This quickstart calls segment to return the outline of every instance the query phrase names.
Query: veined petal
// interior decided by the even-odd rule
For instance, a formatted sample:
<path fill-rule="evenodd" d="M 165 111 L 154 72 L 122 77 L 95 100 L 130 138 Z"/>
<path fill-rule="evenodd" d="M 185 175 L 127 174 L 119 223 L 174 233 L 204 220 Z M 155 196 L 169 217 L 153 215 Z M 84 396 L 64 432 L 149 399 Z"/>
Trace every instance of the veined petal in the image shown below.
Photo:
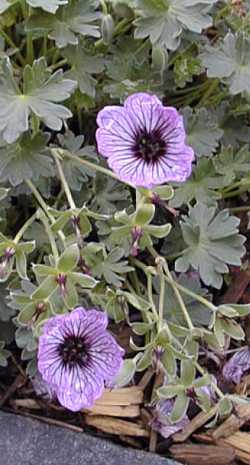
<path fill-rule="evenodd" d="M 43 379 L 53 389 L 62 405 L 74 411 L 91 407 L 96 399 L 102 395 L 105 381 L 115 376 L 119 370 L 122 362 L 123 351 L 106 329 L 108 322 L 106 313 L 93 309 L 87 310 L 79 306 L 69 314 L 52 318 L 45 324 L 43 333 L 39 338 L 38 367 Z"/>
<path fill-rule="evenodd" d="M 97 119 L 97 123 L 99 127 L 104 129 L 112 134 L 120 137 L 123 141 L 128 142 L 128 141 L 133 142 L 137 132 L 138 127 L 135 126 L 135 119 L 130 120 L 127 113 L 123 107 L 113 106 L 107 106 L 98 113 Z"/>
<path fill-rule="evenodd" d="M 106 107 L 98 114 L 97 121 L 99 128 L 96 133 L 97 143 L 99 151 L 102 155 L 108 158 L 107 162 L 109 166 L 121 180 L 137 187 L 151 188 L 169 181 L 183 182 L 190 176 L 194 154 L 193 149 L 185 144 L 186 135 L 182 117 L 174 107 L 164 107 L 156 96 L 145 93 L 137 93 L 130 96 L 125 100 L 124 107 Z"/>
<path fill-rule="evenodd" d="M 128 110 L 129 114 L 136 119 L 137 123 L 141 129 L 145 129 L 149 133 L 155 129 L 158 125 L 161 114 L 163 107 L 160 101 L 156 96 L 145 93 L 137 93 L 130 96 L 125 100 L 124 105 L 125 109 Z"/>

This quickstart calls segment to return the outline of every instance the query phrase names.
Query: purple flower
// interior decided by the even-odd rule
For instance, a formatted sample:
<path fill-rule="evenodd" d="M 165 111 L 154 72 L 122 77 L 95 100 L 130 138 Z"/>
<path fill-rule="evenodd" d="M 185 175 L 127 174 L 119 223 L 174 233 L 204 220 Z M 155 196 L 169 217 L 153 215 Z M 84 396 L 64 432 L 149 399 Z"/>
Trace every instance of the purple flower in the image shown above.
<path fill-rule="evenodd" d="M 107 106 L 99 112 L 97 119 L 98 127 L 96 135 L 98 150 L 103 156 L 107 158 L 108 164 L 121 180 L 129 183 L 137 187 L 143 187 L 150 188 L 169 181 L 182 182 L 186 180 L 191 173 L 192 163 L 194 153 L 191 147 L 185 144 L 185 131 L 182 117 L 174 107 L 164 107 L 156 96 L 145 93 L 136 93 L 126 99 L 123 107 L 115 106 Z"/>
<path fill-rule="evenodd" d="M 176 423 L 170 423 L 170 416 L 173 409 L 174 403 L 174 399 L 168 399 L 163 401 L 158 402 L 156 406 L 154 412 L 154 416 L 151 425 L 152 429 L 160 433 L 166 439 L 170 437 L 175 433 L 183 429 L 189 422 L 187 415 L 184 416 L 181 420 Z"/>
<path fill-rule="evenodd" d="M 105 313 L 93 309 L 89 310 L 79 307 L 74 310 L 69 314 L 56 316 L 45 323 L 42 334 L 39 339 L 38 358 L 38 368 L 44 380 L 56 394 L 59 401 L 63 406 L 73 411 L 78 411 L 84 408 L 91 408 L 97 398 L 101 396 L 105 383 L 110 381 L 118 372 L 122 363 L 123 350 L 116 342 L 106 329 L 108 321 Z"/>
<path fill-rule="evenodd" d="M 240 383 L 242 377 L 246 372 L 250 370 L 250 347 L 248 347 L 235 353 L 226 363 L 223 368 L 223 376 L 225 380 L 233 382 L 236 384 Z"/>

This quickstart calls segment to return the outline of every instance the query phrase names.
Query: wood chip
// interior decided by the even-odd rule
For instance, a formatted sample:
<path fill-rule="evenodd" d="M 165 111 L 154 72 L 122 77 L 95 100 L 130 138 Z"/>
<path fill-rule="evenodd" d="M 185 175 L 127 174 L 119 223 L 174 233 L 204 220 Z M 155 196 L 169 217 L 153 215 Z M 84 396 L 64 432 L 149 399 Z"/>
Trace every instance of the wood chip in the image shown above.
<path fill-rule="evenodd" d="M 144 390 L 147 386 L 151 380 L 155 372 L 154 371 L 150 366 L 141 379 L 138 384 L 138 388 L 139 387 Z"/>
<path fill-rule="evenodd" d="M 20 408 L 26 408 L 34 410 L 40 410 L 44 408 L 44 406 L 40 406 L 42 405 L 34 399 L 26 398 L 28 399 L 12 399 L 10 402 L 10 403 L 13 407 Z"/>
<path fill-rule="evenodd" d="M 243 381 L 235 387 L 235 392 L 240 395 L 249 395 L 250 391 L 250 375 L 247 375 L 243 377 Z"/>
<path fill-rule="evenodd" d="M 157 439 L 158 435 L 157 435 L 156 431 L 155 431 L 151 429 L 150 434 L 149 447 L 149 451 L 155 453 L 157 444 Z"/>
<path fill-rule="evenodd" d="M 219 407 L 215 406 L 208 412 L 202 412 L 195 416 L 191 421 L 191 422 L 186 425 L 182 431 L 174 434 L 172 438 L 173 438 L 174 442 L 183 442 L 194 432 L 209 421 L 216 413 L 218 408 Z"/>
<path fill-rule="evenodd" d="M 235 412 L 228 417 L 217 429 L 212 432 L 212 438 L 216 441 L 221 438 L 226 438 L 230 436 L 241 428 L 246 422 L 250 420 L 250 405 L 245 404 L 247 405 L 236 405 L 234 411 Z"/>
<path fill-rule="evenodd" d="M 110 390 L 106 389 L 101 397 L 95 403 L 95 405 L 115 405 L 119 406 L 128 405 L 141 404 L 143 401 L 143 388 L 136 386 L 130 386 L 132 387 Z"/>
<path fill-rule="evenodd" d="M 250 463 L 250 433 L 238 431 L 231 436 L 225 439 L 221 439 L 216 443 L 220 445 L 220 446 L 224 445 L 225 446 L 230 446 L 234 448 L 236 455 L 236 457 L 244 463 L 249 465 Z"/>
<path fill-rule="evenodd" d="M 127 421 L 109 417 L 105 416 L 97 416 L 87 415 L 85 418 L 85 422 L 87 426 L 92 426 L 104 432 L 116 435 L 122 435 L 138 437 L 149 437 L 149 432 L 140 425 Z"/>
<path fill-rule="evenodd" d="M 231 447 L 222 447 L 210 445 L 182 444 L 184 445 L 175 445 L 169 448 L 172 455 L 175 459 L 180 461 L 188 465 L 227 465 L 231 464 L 234 460 L 236 455 L 234 449 Z"/>
<path fill-rule="evenodd" d="M 138 438 L 137 440 L 131 437 L 123 435 L 121 435 L 119 439 L 126 443 L 130 446 L 134 447 L 138 449 L 141 449 L 142 447 L 141 441 Z"/>
<path fill-rule="evenodd" d="M 228 446 L 232 447 L 235 451 L 236 457 L 238 459 L 245 464 L 250 465 L 250 433 L 238 431 L 232 435 L 226 438 L 222 438 L 217 440 L 216 444 L 221 447 L 224 446 L 228 447 Z M 200 434 L 195 434 L 193 437 L 195 440 L 208 443 L 214 442 L 214 438 L 213 438 L 211 433 L 202 433 Z M 245 405 L 240 407 L 247 407 Z"/>
<path fill-rule="evenodd" d="M 140 418 L 143 424 L 146 428 L 149 428 L 149 426 L 153 418 L 153 416 L 149 411 L 144 408 L 142 408 L 140 414 Z"/>
<path fill-rule="evenodd" d="M 140 410 L 139 405 L 112 405 L 98 404 L 96 403 L 87 413 L 90 415 L 104 415 L 116 417 L 121 417 L 134 418 L 139 416 L 140 414 Z"/>

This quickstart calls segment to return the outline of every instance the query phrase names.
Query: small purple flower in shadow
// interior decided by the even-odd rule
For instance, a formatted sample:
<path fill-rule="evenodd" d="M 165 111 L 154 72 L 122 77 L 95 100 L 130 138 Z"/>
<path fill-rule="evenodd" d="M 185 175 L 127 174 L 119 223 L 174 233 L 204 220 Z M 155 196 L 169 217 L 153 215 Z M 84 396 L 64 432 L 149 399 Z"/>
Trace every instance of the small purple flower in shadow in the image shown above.
<path fill-rule="evenodd" d="M 157 403 L 153 413 L 153 419 L 151 422 L 151 428 L 155 431 L 159 432 L 166 439 L 170 437 L 175 433 L 183 429 L 189 422 L 187 415 L 184 416 L 181 420 L 176 423 L 170 423 L 170 416 L 173 409 L 174 404 L 174 400 L 170 399 L 166 399 L 168 400 L 161 401 Z"/>
<path fill-rule="evenodd" d="M 223 372 L 222 373 L 225 380 L 228 381 L 232 382 L 236 384 L 239 384 L 243 375 L 247 372 L 250 371 L 250 347 L 248 347 L 235 353 L 226 363 L 223 368 Z"/>
<path fill-rule="evenodd" d="M 39 339 L 38 358 L 38 368 L 44 381 L 49 385 L 51 390 L 55 392 L 59 402 L 65 407 L 73 411 L 78 411 L 84 408 L 91 408 L 96 400 L 101 396 L 105 386 L 118 372 L 122 364 L 123 350 L 107 330 L 107 317 L 105 313 L 93 309 L 87 310 L 79 306 L 69 314 L 56 316 L 45 323 L 42 334 Z"/>
<path fill-rule="evenodd" d="M 182 117 L 174 107 L 164 107 L 161 102 L 156 96 L 145 93 L 135 93 L 126 99 L 123 106 L 107 106 L 98 113 L 97 120 L 98 128 L 96 134 L 97 145 L 99 153 L 107 158 L 108 165 L 117 174 L 118 178 L 135 186 L 149 188 L 171 181 L 176 182 L 183 182 L 190 176 L 194 154 L 193 149 L 185 144 L 186 136 Z"/>

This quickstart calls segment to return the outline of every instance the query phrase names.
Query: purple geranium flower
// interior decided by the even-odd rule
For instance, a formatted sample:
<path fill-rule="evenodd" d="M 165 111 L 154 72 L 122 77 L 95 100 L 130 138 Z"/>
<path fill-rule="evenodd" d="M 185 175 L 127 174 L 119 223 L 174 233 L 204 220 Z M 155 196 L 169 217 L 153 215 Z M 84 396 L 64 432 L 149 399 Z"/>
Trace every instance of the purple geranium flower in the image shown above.
<path fill-rule="evenodd" d="M 225 380 L 233 382 L 236 384 L 239 384 L 243 375 L 250 370 L 250 347 L 248 347 L 235 353 L 226 363 L 223 368 L 223 376 Z"/>
<path fill-rule="evenodd" d="M 153 413 L 153 419 L 151 422 L 151 428 L 156 431 L 160 433 L 166 439 L 170 437 L 175 433 L 183 429 L 189 422 L 188 416 L 185 414 L 183 418 L 179 421 L 175 423 L 170 423 L 170 416 L 172 412 L 174 404 L 174 399 L 166 399 L 168 400 L 160 401 L 157 403 Z"/>
<path fill-rule="evenodd" d="M 97 398 L 101 396 L 105 383 L 109 382 L 118 372 L 122 363 L 123 350 L 116 342 L 106 329 L 108 321 L 105 313 L 93 309 L 89 310 L 79 307 L 74 310 L 69 314 L 56 316 L 46 322 L 39 340 L 38 357 L 38 368 L 43 378 L 55 392 L 60 403 L 69 410 L 78 411 L 84 408 L 91 408 Z"/>
<path fill-rule="evenodd" d="M 137 187 L 143 187 L 150 188 L 169 181 L 182 182 L 190 176 L 194 153 L 191 147 L 185 144 L 186 136 L 182 117 L 174 107 L 164 107 L 156 96 L 145 93 L 136 93 L 126 99 L 123 107 L 115 106 L 107 106 L 99 112 L 97 119 L 98 127 L 96 135 L 98 150 L 103 156 L 107 157 L 108 164 L 121 180 L 129 183 Z"/>

